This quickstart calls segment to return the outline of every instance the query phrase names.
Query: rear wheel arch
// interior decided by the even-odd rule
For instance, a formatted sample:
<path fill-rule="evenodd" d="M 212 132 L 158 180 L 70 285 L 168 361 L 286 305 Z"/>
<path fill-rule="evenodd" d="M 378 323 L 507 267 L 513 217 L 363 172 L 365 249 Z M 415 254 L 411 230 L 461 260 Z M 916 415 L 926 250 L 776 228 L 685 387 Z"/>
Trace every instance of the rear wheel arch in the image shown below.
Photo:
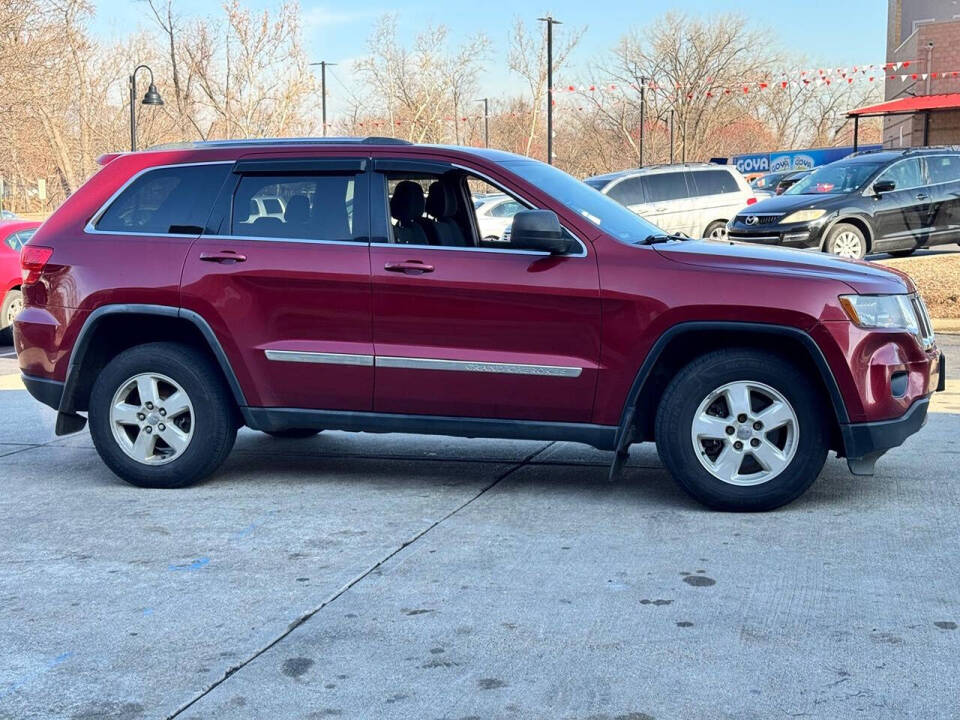
<path fill-rule="evenodd" d="M 151 342 L 172 341 L 192 346 L 208 354 L 218 367 L 231 394 L 238 407 L 246 405 L 244 394 L 228 358 L 215 334 L 203 318 L 192 311 L 174 307 L 157 305 L 108 305 L 95 309 L 86 320 L 74 344 L 70 359 L 60 407 L 61 413 L 73 413 L 87 409 L 91 390 L 97 374 L 113 357 L 134 346 Z"/>
<path fill-rule="evenodd" d="M 829 415 L 831 448 L 842 450 L 841 426 L 849 422 L 849 417 L 836 379 L 816 341 L 806 332 L 795 327 L 746 322 L 704 321 L 678 324 L 661 335 L 648 353 L 637 375 L 625 401 L 617 437 L 617 447 L 622 450 L 629 442 L 654 439 L 654 422 L 659 404 L 667 385 L 679 371 L 695 359 L 715 350 L 740 348 L 755 349 L 771 352 L 801 366 L 816 383 L 821 392 L 825 405 L 834 411 Z M 631 426 L 635 432 L 631 438 Z"/>

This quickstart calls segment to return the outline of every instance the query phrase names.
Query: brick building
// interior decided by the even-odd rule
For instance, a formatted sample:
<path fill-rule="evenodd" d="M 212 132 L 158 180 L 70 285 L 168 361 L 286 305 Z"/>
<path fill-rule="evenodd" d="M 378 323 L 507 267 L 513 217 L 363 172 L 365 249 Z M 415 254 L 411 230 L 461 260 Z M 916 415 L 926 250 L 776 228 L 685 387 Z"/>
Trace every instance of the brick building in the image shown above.
<path fill-rule="evenodd" d="M 887 63 L 909 63 L 908 67 L 887 74 L 908 75 L 906 79 L 885 80 L 885 103 L 869 108 L 873 113 L 861 112 L 861 116 L 872 114 L 884 115 L 883 144 L 888 147 L 952 144 L 960 144 L 960 77 L 951 74 L 960 71 L 960 4 L 955 0 L 888 0 Z"/>

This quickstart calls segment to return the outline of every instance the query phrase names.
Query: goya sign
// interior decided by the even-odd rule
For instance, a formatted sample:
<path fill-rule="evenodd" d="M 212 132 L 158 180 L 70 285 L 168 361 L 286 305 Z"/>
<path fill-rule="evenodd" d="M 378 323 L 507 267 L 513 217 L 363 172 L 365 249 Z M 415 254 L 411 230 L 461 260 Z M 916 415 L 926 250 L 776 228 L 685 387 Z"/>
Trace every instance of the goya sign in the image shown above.
<path fill-rule="evenodd" d="M 852 145 L 847 147 L 810 149 L 739 155 L 732 157 L 732 162 L 742 174 L 774 172 L 809 169 L 834 162 L 850 155 L 853 151 Z M 869 145 L 858 148 L 862 151 L 880 149 L 881 145 Z"/>

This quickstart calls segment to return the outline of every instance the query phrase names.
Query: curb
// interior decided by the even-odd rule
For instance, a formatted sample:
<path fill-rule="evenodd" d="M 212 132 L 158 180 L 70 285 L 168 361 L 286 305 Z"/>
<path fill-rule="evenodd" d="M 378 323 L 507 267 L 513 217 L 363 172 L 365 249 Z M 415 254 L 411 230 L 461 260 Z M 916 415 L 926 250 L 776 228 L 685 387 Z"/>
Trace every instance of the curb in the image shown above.
<path fill-rule="evenodd" d="M 945 333 L 949 334 L 956 333 L 960 333 L 960 318 L 933 318 L 932 321 L 934 332 L 939 333 Z"/>

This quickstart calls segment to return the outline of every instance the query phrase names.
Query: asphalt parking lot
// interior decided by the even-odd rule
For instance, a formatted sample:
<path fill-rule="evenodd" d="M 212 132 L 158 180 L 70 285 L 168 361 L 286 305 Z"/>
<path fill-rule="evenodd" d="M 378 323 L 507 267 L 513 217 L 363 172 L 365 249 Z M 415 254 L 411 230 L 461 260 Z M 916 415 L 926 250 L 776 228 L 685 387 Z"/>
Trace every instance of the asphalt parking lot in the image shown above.
<path fill-rule="evenodd" d="M 27 397 L 14 373 L 15 360 L 0 359 L 0 718 L 565 718 L 569 719 L 957 717 L 960 643 L 960 489 L 955 438 L 960 430 L 960 366 L 951 364 L 951 390 L 939 397 L 926 429 L 883 459 L 874 479 L 854 478 L 833 458 L 812 490 L 788 508 L 762 515 L 718 514 L 701 509 L 674 486 L 650 446 L 637 446 L 621 479 L 607 483 L 608 455 L 574 444 L 324 433 L 308 441 L 278 441 L 247 430 L 219 475 L 194 489 L 149 492 L 124 485 L 100 464 L 87 433 L 55 439 L 51 412 Z M 960 359 L 960 336 L 942 336 L 947 353 Z"/>

